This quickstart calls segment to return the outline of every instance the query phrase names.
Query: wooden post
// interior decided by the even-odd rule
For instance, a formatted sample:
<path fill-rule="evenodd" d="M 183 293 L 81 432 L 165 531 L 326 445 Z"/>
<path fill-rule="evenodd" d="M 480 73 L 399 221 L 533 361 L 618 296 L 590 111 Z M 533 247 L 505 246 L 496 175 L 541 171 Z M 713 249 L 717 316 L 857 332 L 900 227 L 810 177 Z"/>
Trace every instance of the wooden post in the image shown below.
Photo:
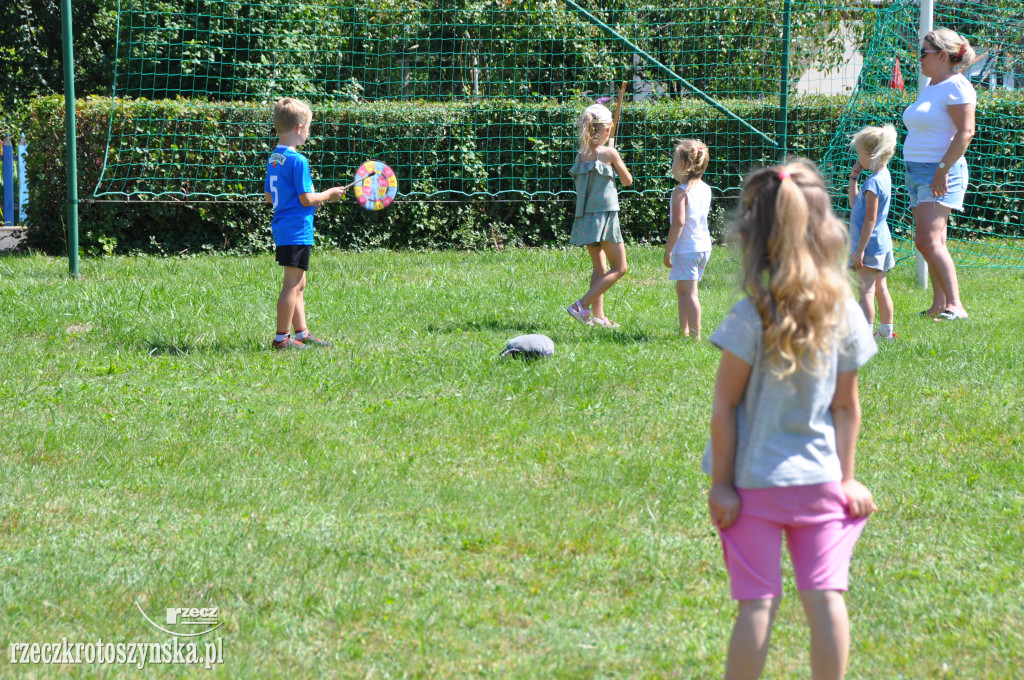
<path fill-rule="evenodd" d="M 614 115 L 609 138 L 609 145 L 613 148 L 615 148 L 615 137 L 623 100 L 628 82 L 624 80 L 621 85 L 615 112 Z"/>

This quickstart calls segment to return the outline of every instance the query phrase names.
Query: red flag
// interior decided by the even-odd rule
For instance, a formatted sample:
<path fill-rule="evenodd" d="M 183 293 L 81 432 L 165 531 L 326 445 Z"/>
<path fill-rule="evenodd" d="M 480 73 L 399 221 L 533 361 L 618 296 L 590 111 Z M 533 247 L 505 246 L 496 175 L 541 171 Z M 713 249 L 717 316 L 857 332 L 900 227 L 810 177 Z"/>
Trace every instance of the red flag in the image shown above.
<path fill-rule="evenodd" d="M 904 81 L 900 67 L 900 63 L 898 58 L 896 58 L 892 75 L 888 83 L 889 87 L 900 91 L 904 91 Z"/>

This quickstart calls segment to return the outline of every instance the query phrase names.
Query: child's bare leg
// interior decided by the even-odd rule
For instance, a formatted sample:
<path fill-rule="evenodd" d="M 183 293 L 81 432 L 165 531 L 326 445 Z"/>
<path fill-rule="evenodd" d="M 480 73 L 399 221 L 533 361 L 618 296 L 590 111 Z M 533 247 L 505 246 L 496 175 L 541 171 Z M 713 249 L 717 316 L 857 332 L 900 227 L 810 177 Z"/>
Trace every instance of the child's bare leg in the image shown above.
<path fill-rule="evenodd" d="M 590 308 L 595 302 L 599 298 L 620 279 L 624 276 L 628 269 L 624 244 L 604 241 L 599 244 L 609 265 L 609 269 L 600 276 L 594 278 L 591 288 L 588 292 L 580 301 L 584 307 Z M 598 316 L 596 308 L 593 315 Z M 600 317 L 604 318 L 602 308 Z M 589 251 L 595 246 L 588 246 Z"/>
<path fill-rule="evenodd" d="M 880 272 L 876 275 L 875 282 L 875 294 L 878 306 L 879 320 L 881 324 L 893 324 L 894 314 L 894 306 L 889 292 L 887 286 L 886 272 Z"/>
<path fill-rule="evenodd" d="M 678 281 L 683 291 L 683 295 L 681 301 L 687 321 L 687 326 L 689 334 L 697 340 L 701 340 L 701 308 L 698 297 L 698 280 L 690 281 Z"/>
<path fill-rule="evenodd" d="M 863 267 L 857 267 L 856 272 L 858 287 L 858 302 L 864 313 L 869 325 L 873 324 L 875 315 L 874 302 L 876 277 L 880 270 Z"/>
<path fill-rule="evenodd" d="M 725 680 L 742 680 L 758 678 L 762 672 L 767 656 L 772 625 L 779 606 L 780 598 L 739 601 L 739 609 L 730 640 L 725 676 Z"/>
<path fill-rule="evenodd" d="M 598 281 L 602 278 L 607 271 L 607 260 L 600 244 L 591 244 L 587 246 L 589 254 L 592 260 L 593 268 L 589 290 L 593 290 Z M 599 318 L 604 318 L 603 307 L 603 294 L 595 297 L 590 306 L 593 316 Z"/>
<path fill-rule="evenodd" d="M 685 289 L 683 285 L 685 281 L 676 281 L 676 287 L 678 308 L 679 324 L 679 332 L 681 336 L 689 336 L 689 329 L 688 317 L 685 299 L 686 295 Z"/>
<path fill-rule="evenodd" d="M 302 302 L 302 291 L 305 285 L 305 273 L 302 269 L 291 267 L 284 267 L 284 278 L 277 305 L 277 333 L 281 335 L 289 333 L 291 324 L 299 317 L 303 325 L 296 325 L 297 328 L 305 328 L 304 306 Z"/>
<path fill-rule="evenodd" d="M 306 330 L 307 328 L 304 307 L 304 289 L 306 285 L 306 277 L 303 270 L 301 281 L 297 289 L 295 305 L 292 320 L 293 327 L 295 331 Z"/>
<path fill-rule="evenodd" d="M 847 611 L 843 594 L 837 591 L 809 590 L 799 592 L 809 624 L 811 636 L 811 680 L 840 680 L 844 677 L 849 653 L 849 624 Z"/>

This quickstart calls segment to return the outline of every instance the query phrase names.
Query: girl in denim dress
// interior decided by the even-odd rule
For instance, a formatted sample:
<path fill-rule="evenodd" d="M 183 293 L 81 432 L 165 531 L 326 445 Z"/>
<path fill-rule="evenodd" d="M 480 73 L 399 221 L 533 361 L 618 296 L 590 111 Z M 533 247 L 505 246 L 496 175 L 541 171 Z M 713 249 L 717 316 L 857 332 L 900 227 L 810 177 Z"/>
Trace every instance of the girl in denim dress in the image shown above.
<path fill-rule="evenodd" d="M 873 335 L 878 340 L 893 342 L 898 338 L 894 330 L 894 307 L 887 285 L 887 274 L 895 265 L 891 235 L 887 220 L 891 198 L 891 177 L 887 166 L 896 149 L 897 135 L 894 125 L 886 125 L 882 127 L 867 126 L 853 136 L 850 147 L 858 159 L 849 174 L 848 196 L 851 209 L 850 220 L 850 236 L 851 266 L 855 269 L 858 285 L 858 301 L 869 324 L 873 324 L 875 317 L 875 301 L 877 301 L 880 329 Z M 859 184 L 860 177 L 866 177 L 863 184 Z"/>

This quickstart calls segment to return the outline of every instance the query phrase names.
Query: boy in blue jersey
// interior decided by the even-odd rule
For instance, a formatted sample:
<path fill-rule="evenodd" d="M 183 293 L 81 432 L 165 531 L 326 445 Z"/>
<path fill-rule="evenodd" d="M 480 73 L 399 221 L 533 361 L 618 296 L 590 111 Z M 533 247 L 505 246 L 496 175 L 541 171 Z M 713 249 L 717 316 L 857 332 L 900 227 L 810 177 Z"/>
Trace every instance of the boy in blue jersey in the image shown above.
<path fill-rule="evenodd" d="M 268 159 L 265 183 L 265 200 L 274 206 L 272 229 L 277 261 L 284 269 L 284 279 L 277 305 L 277 331 L 272 345 L 274 349 L 304 349 L 312 347 L 329 347 L 328 343 L 312 336 L 306 326 L 303 294 L 311 251 L 314 241 L 313 216 L 317 207 L 325 203 L 339 201 L 345 194 L 345 187 L 333 187 L 322 192 L 315 192 L 312 184 L 308 160 L 295 149 L 307 141 L 312 117 L 311 109 L 303 102 L 288 97 L 278 100 L 273 112 L 274 123 L 280 141 Z M 294 339 L 288 333 L 293 326 L 295 331 Z"/>

